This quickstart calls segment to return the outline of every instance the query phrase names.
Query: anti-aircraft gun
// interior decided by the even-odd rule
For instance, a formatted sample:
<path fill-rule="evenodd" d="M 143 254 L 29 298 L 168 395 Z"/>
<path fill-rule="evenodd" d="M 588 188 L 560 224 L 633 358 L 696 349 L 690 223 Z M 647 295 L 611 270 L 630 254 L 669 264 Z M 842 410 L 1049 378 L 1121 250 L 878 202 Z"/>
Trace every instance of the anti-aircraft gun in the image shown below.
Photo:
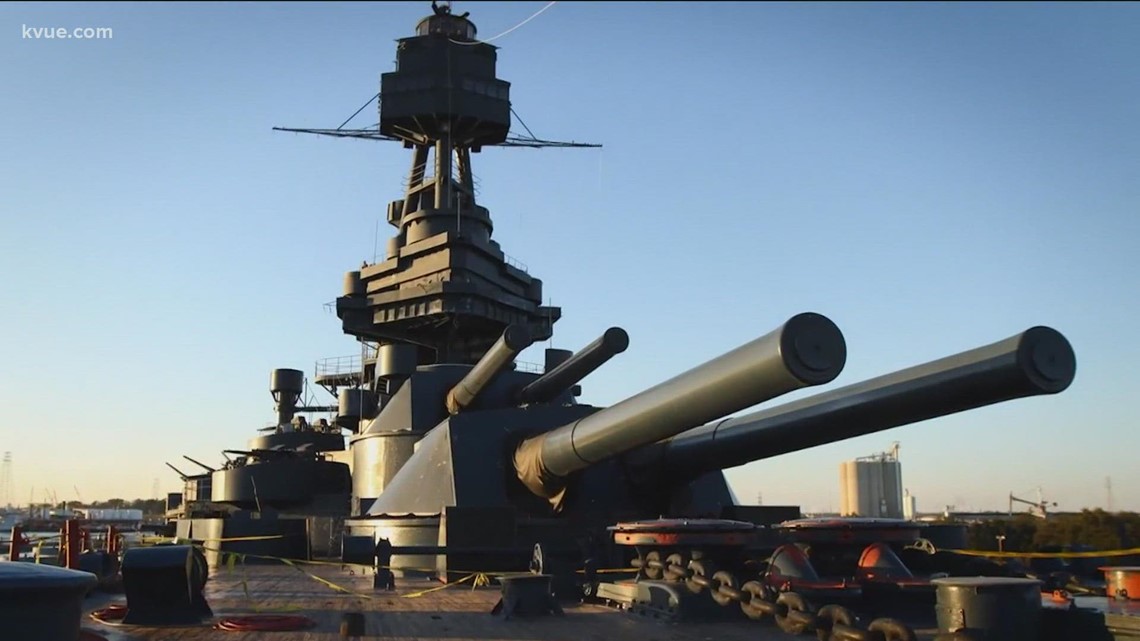
<path fill-rule="evenodd" d="M 190 478 L 175 470 L 184 480 L 183 504 L 188 508 L 176 525 L 178 537 L 198 541 L 233 539 L 217 545 L 227 551 L 307 559 L 311 552 L 328 555 L 340 547 L 331 543 L 340 527 L 340 519 L 349 514 L 349 495 L 352 481 L 349 464 L 333 458 L 345 453 L 345 438 L 338 427 L 322 419 L 313 426 L 303 417 L 302 412 L 329 412 L 337 408 L 328 406 L 307 406 L 300 403 L 305 381 L 303 371 L 292 369 L 275 369 L 270 373 L 269 390 L 274 402 L 276 421 L 248 442 L 246 450 L 229 449 L 221 451 L 227 462 L 217 469 L 185 457 L 205 470 L 205 474 Z M 219 557 L 215 550 L 206 553 L 209 564 L 215 564 Z M 195 513 L 190 506 L 205 503 L 207 511 Z"/>
<path fill-rule="evenodd" d="M 344 495 L 350 486 L 349 470 L 347 464 L 326 459 L 325 453 L 344 451 L 344 438 L 337 428 L 310 424 L 298 413 L 304 411 L 329 411 L 330 407 L 307 407 L 299 404 L 304 382 L 303 372 L 293 369 L 275 369 L 270 374 L 270 391 L 274 400 L 276 417 L 275 425 L 260 431 L 266 432 L 250 440 L 245 450 L 224 450 L 223 454 L 235 454 L 239 456 L 212 473 L 212 498 L 214 502 L 246 510 L 283 509 L 299 509 L 306 514 L 343 514 L 348 507 Z"/>

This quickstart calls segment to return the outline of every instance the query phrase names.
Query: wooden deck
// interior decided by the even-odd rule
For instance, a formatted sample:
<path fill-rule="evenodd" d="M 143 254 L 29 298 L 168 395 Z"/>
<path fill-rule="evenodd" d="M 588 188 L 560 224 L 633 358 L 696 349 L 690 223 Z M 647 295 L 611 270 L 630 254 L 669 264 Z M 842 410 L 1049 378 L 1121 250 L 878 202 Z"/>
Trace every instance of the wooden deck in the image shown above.
<path fill-rule="evenodd" d="M 363 612 L 366 622 L 366 639 L 428 640 L 581 641 L 612 641 L 616 639 L 635 639 L 639 641 L 773 641 L 812 638 L 787 636 L 771 623 L 745 620 L 708 623 L 666 623 L 595 604 L 563 606 L 564 616 L 504 620 L 490 614 L 501 593 L 497 586 L 474 589 L 468 584 L 458 583 L 415 597 L 415 593 L 442 586 L 426 580 L 398 579 L 396 592 L 372 591 L 371 576 L 352 575 L 336 566 L 307 566 L 305 570 L 357 594 L 343 594 L 293 568 L 281 566 L 254 566 L 216 570 L 206 584 L 205 596 L 218 621 L 221 617 L 252 614 L 300 614 L 315 620 L 317 626 L 301 632 L 230 632 L 213 629 L 211 624 L 193 627 L 164 627 L 110 626 L 93 621 L 87 614 L 110 603 L 125 603 L 123 595 L 89 598 L 82 626 L 112 641 L 248 641 L 270 639 L 281 641 L 329 641 L 342 639 L 339 634 L 341 618 L 345 612 Z"/>

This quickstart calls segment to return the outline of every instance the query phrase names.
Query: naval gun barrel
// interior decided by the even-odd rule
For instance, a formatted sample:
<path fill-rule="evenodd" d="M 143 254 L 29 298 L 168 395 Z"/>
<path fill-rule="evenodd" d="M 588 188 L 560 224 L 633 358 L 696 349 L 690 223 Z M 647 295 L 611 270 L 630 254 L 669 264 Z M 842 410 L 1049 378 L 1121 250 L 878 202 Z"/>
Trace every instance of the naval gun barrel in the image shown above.
<path fill-rule="evenodd" d="M 1059 393 L 1068 387 L 1076 374 L 1076 358 L 1067 338 L 1052 328 L 1038 326 L 1004 340 L 780 406 L 706 425 L 634 453 L 628 460 L 632 466 L 673 479 L 688 479 L 709 471 L 733 467 L 754 461 L 1018 398 Z"/>
<path fill-rule="evenodd" d="M 216 469 L 206 465 L 186 455 L 183 455 L 183 458 L 200 467 L 206 470 L 207 472 L 212 473 L 216 471 Z"/>
<path fill-rule="evenodd" d="M 520 325 L 511 325 L 506 328 L 501 336 L 462 379 L 447 393 L 446 406 L 450 414 L 455 415 L 472 403 L 485 386 L 521 352 L 535 342 L 527 327 Z"/>
<path fill-rule="evenodd" d="M 181 480 L 185 481 L 189 479 L 189 476 L 184 473 L 180 470 L 168 462 L 164 463 L 177 474 L 178 474 Z"/>
<path fill-rule="evenodd" d="M 571 423 L 523 441 L 515 451 L 514 462 L 519 479 L 534 493 L 560 503 L 566 477 L 595 463 L 682 432 L 703 423 L 803 387 L 831 382 L 840 372 L 846 361 L 846 347 L 843 335 L 831 320 L 819 314 L 805 313 L 794 316 L 772 332 L 621 402 Z"/>
<path fill-rule="evenodd" d="M 614 356 L 625 351 L 629 344 L 629 336 L 622 328 L 612 327 L 596 340 L 552 369 L 522 388 L 518 395 L 518 402 L 525 404 L 549 401 L 580 381 Z"/>

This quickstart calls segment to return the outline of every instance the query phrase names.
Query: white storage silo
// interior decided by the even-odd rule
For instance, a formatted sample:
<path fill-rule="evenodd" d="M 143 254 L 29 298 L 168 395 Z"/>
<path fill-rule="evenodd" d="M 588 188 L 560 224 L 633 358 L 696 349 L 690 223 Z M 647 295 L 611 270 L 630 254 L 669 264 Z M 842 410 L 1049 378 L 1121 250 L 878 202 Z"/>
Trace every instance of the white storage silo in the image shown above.
<path fill-rule="evenodd" d="M 904 518 L 903 490 L 901 476 L 901 464 L 897 458 L 897 446 L 889 452 L 841 463 L 840 469 L 841 491 L 841 515 L 884 518 Z"/>

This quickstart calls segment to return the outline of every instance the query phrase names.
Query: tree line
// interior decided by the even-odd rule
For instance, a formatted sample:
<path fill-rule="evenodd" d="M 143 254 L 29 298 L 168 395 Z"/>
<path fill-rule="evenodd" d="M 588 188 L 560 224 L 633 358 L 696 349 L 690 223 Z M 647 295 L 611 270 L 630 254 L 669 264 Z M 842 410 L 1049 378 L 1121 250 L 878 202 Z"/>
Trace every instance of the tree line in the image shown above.
<path fill-rule="evenodd" d="M 166 504 L 164 499 L 135 499 L 129 501 L 118 497 L 107 500 L 83 503 L 84 507 L 102 509 L 137 509 L 142 510 L 144 515 L 160 515 L 165 514 Z M 55 509 L 74 508 L 78 505 L 74 502 L 60 502 Z"/>
<path fill-rule="evenodd" d="M 1140 547 L 1140 514 L 1133 512 L 1107 512 L 1102 509 L 1086 509 L 1079 513 L 1051 515 L 1048 519 L 1043 520 L 1028 514 L 1020 514 L 1008 519 L 992 519 L 971 524 L 968 529 L 968 541 L 971 549 L 993 551 L 999 550 L 999 536 L 1004 536 L 1000 547 L 1008 552 L 1028 552 L 1080 546 L 1093 550 L 1114 550 Z"/>

